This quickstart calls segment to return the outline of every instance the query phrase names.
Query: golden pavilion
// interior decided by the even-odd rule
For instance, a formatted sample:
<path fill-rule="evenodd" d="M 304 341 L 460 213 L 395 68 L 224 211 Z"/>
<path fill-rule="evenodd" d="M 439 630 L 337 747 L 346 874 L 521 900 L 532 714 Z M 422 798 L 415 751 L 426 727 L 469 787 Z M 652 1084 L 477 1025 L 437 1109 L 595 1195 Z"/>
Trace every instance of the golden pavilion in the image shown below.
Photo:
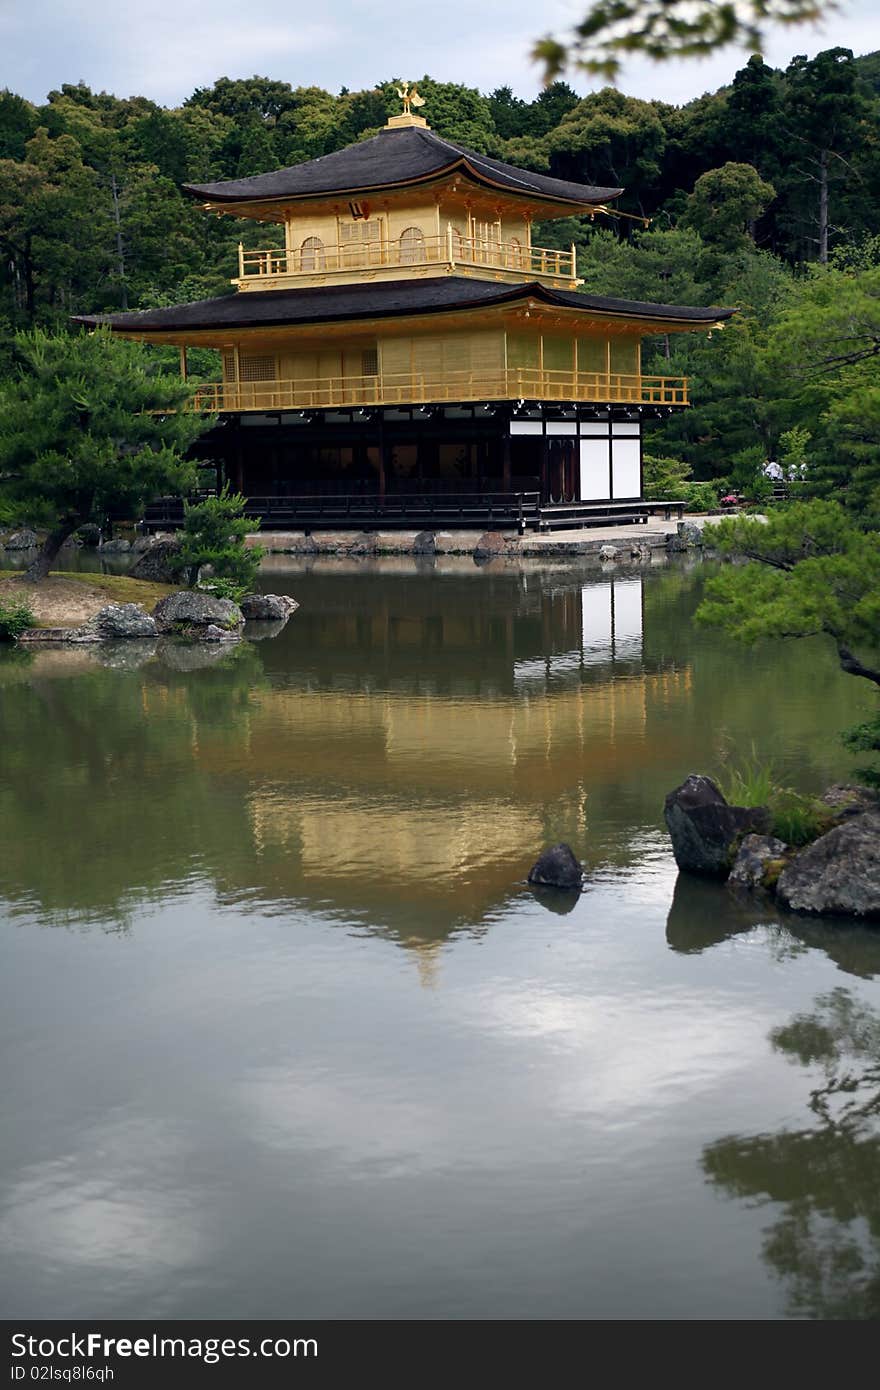
<path fill-rule="evenodd" d="M 234 294 L 179 306 L 77 319 L 146 342 L 178 345 L 185 375 L 188 347 L 215 348 L 222 363 L 222 380 L 196 391 L 195 407 L 217 413 L 217 424 L 200 440 L 199 451 L 250 503 L 265 525 L 491 524 L 575 524 L 597 514 L 639 520 L 642 489 L 641 444 L 643 422 L 687 406 L 687 379 L 642 374 L 641 343 L 645 336 L 713 328 L 733 311 L 628 301 L 580 292 L 575 251 L 535 246 L 531 228 L 550 220 L 605 212 L 622 189 L 577 184 L 522 170 L 439 137 L 413 109 L 422 99 L 404 87 L 404 111 L 372 138 L 300 165 L 242 179 L 185 187 L 209 212 L 283 227 L 284 247 L 240 247 Z"/>

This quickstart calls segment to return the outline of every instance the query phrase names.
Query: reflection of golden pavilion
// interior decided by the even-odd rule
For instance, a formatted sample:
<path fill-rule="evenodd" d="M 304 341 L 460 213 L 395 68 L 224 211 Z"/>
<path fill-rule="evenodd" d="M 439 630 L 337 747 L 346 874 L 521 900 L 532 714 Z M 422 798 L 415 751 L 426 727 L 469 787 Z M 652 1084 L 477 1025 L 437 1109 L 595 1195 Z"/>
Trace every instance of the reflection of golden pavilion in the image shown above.
<path fill-rule="evenodd" d="M 507 671 L 507 689 L 497 675 L 492 688 L 466 688 L 454 676 L 468 649 L 463 630 L 454 627 L 447 633 L 463 643 L 452 651 L 449 689 L 372 688 L 350 680 L 359 653 L 340 641 L 332 670 L 345 689 L 325 685 L 314 670 L 303 673 L 303 685 L 271 686 L 252 692 L 246 738 L 233 746 L 202 736 L 198 760 L 251 782 L 248 810 L 259 859 L 295 890 L 359 906 L 393 903 L 416 918 L 444 905 L 472 920 L 506 897 L 522 876 L 526 859 L 544 844 L 556 825 L 584 829 L 590 792 L 666 760 L 669 746 L 648 737 L 649 712 L 690 699 L 690 671 L 644 672 L 642 665 L 642 580 L 629 578 L 562 589 L 536 610 L 542 623 L 523 613 L 522 621 L 538 638 L 526 649 L 520 633 L 500 634 L 495 665 Z M 393 657 L 408 661 L 410 632 L 386 613 L 386 637 Z M 342 618 L 353 643 L 361 616 L 349 611 Z M 360 637 L 372 649 L 380 634 L 360 628 Z M 471 633 L 471 656 L 479 634 Z"/>

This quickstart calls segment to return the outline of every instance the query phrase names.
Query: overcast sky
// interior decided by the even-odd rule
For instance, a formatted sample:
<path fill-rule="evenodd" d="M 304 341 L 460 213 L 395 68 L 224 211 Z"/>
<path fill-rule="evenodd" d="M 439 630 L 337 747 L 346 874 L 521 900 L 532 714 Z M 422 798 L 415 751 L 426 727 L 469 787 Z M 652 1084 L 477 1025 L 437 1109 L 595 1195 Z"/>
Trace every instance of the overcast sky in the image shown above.
<path fill-rule="evenodd" d="M 327 0 L 309 6 L 294 0 L 119 0 L 0 0 L 0 84 L 38 103 L 63 82 L 84 81 L 94 89 L 111 91 L 121 97 L 139 93 L 167 106 L 177 105 L 198 86 L 209 85 L 220 76 L 245 77 L 257 74 L 338 92 L 341 87 L 357 90 L 392 76 L 413 80 L 425 75 L 478 87 L 486 93 L 504 84 L 531 100 L 540 91 L 540 74 L 527 55 L 533 42 L 545 32 L 561 33 L 587 6 L 574 0 L 485 0 L 477 6 L 450 0 L 444 5 L 402 4 L 400 0 Z M 880 8 L 875 0 L 841 0 L 841 11 L 820 28 L 777 29 L 764 57 L 775 66 L 785 66 L 793 55 L 840 45 L 862 54 L 880 48 Z M 679 103 L 726 83 L 748 56 L 730 49 L 709 60 L 657 65 L 631 63 L 619 85 L 633 95 Z M 578 76 L 569 79 L 582 95 L 596 86 Z"/>

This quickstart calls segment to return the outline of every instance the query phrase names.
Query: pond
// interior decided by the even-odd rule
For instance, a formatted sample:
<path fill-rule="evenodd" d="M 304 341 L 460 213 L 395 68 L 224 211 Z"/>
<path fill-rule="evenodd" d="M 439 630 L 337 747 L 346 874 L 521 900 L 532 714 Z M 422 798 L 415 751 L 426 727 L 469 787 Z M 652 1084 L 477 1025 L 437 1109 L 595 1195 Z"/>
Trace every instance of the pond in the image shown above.
<path fill-rule="evenodd" d="M 663 796 L 689 773 L 771 758 L 779 781 L 814 792 L 851 772 L 838 732 L 863 717 L 870 697 L 819 642 L 744 651 L 692 621 L 704 579 L 700 566 L 603 576 L 570 563 L 477 568 L 471 560 L 297 563 L 274 558 L 263 587 L 293 594 L 302 606 L 279 636 L 218 654 L 180 648 L 164 660 L 139 650 L 0 654 L 0 921 L 5 1122 L 0 1143 L 0 1307 L 7 1318 L 868 1318 L 880 1315 L 880 930 L 788 916 L 733 901 L 722 887 L 678 879 L 662 823 Z M 523 882 L 541 847 L 566 839 L 589 869 L 588 888 L 576 902 L 533 892 Z"/>

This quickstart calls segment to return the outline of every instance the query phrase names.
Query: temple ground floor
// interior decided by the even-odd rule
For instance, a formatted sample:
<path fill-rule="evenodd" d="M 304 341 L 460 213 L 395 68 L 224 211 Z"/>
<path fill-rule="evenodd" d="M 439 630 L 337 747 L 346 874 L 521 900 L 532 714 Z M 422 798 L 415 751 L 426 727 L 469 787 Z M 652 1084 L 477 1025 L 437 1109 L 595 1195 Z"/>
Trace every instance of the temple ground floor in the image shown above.
<path fill-rule="evenodd" d="M 652 408 L 532 402 L 491 403 L 226 415 L 201 439 L 195 449 L 208 486 L 229 485 L 249 498 L 249 511 L 261 517 L 263 529 L 294 526 L 455 525 L 465 526 L 509 525 L 521 530 L 606 517 L 642 521 L 642 423 L 661 412 Z M 153 507 L 146 520 L 153 526 L 174 524 L 173 504 Z"/>

